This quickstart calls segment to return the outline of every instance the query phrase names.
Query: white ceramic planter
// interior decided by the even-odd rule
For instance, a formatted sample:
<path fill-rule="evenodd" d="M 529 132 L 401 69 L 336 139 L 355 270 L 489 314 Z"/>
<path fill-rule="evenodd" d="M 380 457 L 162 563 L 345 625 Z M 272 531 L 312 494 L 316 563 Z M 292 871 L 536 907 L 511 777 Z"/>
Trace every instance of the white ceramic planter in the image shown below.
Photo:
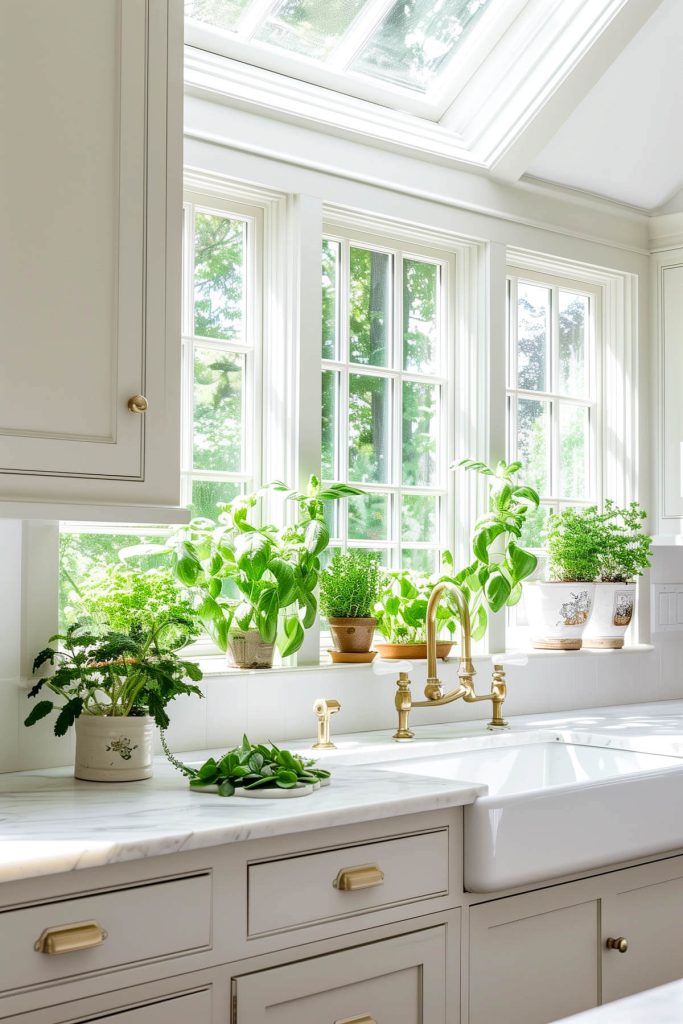
<path fill-rule="evenodd" d="M 152 743 L 154 731 L 154 721 L 150 716 L 130 717 L 106 717 L 83 715 L 76 720 L 76 754 L 74 774 L 77 779 L 100 782 L 118 782 L 143 780 L 152 776 Z"/>
<path fill-rule="evenodd" d="M 595 583 L 560 583 L 533 581 L 524 584 L 524 598 L 530 629 L 532 646 L 539 649 L 560 650 L 579 650 L 582 645 L 582 637 L 593 610 Z"/>
<path fill-rule="evenodd" d="M 271 668 L 273 663 L 274 649 L 274 644 L 265 643 L 262 639 L 258 630 L 252 629 L 243 631 L 231 631 L 228 638 L 229 652 L 229 660 L 233 667 L 249 669 Z"/>
<path fill-rule="evenodd" d="M 593 612 L 582 641 L 585 647 L 594 648 L 620 649 L 624 646 L 624 636 L 633 616 L 636 598 L 636 583 L 597 583 L 596 588 Z"/>

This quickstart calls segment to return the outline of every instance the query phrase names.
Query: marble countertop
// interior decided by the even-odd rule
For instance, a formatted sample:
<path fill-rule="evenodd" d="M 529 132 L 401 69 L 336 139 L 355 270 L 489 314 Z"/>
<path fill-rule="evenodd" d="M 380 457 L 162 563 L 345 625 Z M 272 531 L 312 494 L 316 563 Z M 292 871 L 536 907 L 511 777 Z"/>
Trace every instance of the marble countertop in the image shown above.
<path fill-rule="evenodd" d="M 506 744 L 532 743 L 554 738 L 648 752 L 683 755 L 683 700 L 513 718 L 510 731 L 493 736 L 482 721 L 418 727 L 412 744 L 395 744 L 389 731 L 335 737 L 338 750 L 314 753 L 333 770 L 333 784 L 305 798 L 290 800 L 251 800 L 191 792 L 185 780 L 164 759 L 157 759 L 154 778 L 143 782 L 110 784 L 76 781 L 68 768 L 0 775 L 0 881 L 9 881 L 256 838 L 324 828 L 468 804 L 488 791 L 484 785 L 373 770 L 372 763 Z M 284 746 L 311 754 L 310 740 L 287 741 Z M 182 754 L 187 762 L 204 761 L 209 751 Z"/>
<path fill-rule="evenodd" d="M 564 1019 L 556 1024 L 679 1024 L 683 1019 L 683 981 L 677 981 L 672 983 L 646 991 Z"/>

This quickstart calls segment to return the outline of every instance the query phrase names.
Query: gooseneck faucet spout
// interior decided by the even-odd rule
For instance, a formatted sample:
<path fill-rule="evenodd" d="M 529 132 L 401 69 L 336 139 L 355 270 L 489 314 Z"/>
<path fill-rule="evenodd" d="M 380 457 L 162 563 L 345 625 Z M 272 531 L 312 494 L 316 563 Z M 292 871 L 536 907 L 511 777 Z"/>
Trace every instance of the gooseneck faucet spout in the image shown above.
<path fill-rule="evenodd" d="M 424 701 L 413 701 L 409 678 L 405 672 L 401 673 L 397 685 L 396 706 L 399 713 L 399 727 L 393 738 L 397 740 L 408 740 L 414 737 L 408 726 L 410 710 L 414 707 L 442 706 L 459 699 L 471 703 L 489 699 L 492 703 L 493 714 L 487 728 L 494 730 L 507 727 L 507 723 L 502 717 L 501 709 L 506 696 L 505 675 L 501 664 L 494 665 L 491 693 L 477 695 L 474 686 L 474 678 L 476 671 L 473 664 L 471 650 L 472 642 L 469 609 L 465 593 L 456 583 L 442 580 L 433 590 L 428 601 L 426 622 L 427 660 L 427 678 Z M 450 595 L 456 606 L 461 629 L 461 654 L 458 672 L 459 685 L 449 692 L 444 693 L 442 684 L 437 675 L 436 659 L 437 629 L 437 610 L 446 592 Z"/>

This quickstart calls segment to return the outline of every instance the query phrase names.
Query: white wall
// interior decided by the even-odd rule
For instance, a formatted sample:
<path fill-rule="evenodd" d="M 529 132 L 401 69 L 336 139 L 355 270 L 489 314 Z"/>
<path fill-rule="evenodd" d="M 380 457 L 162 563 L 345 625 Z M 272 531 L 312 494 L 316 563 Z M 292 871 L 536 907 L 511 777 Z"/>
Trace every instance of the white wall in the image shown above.
<path fill-rule="evenodd" d="M 527 184 L 515 187 L 353 143 L 190 97 L 186 109 L 186 164 L 288 193 L 312 196 L 321 201 L 449 230 L 486 243 L 496 259 L 507 245 L 638 275 L 640 460 L 645 469 L 640 478 L 639 498 L 647 506 L 650 500 L 653 440 L 650 427 L 649 388 L 652 360 L 649 324 L 648 219 L 617 206 Z M 247 731 L 253 740 L 290 739 L 313 734 L 312 706 L 316 697 L 336 697 L 343 709 L 333 722 L 337 730 L 346 732 L 394 726 L 393 678 L 375 677 L 369 669 L 339 667 L 209 676 L 204 683 L 205 701 L 181 699 L 172 711 L 171 744 L 176 750 L 228 747 Z M 683 697 L 680 668 L 682 642 L 655 636 L 655 648 L 627 652 L 533 653 L 527 666 L 509 669 L 508 715 Z M 9 524 L 0 534 L 0 753 L 0 771 L 71 763 L 73 739 L 55 740 L 47 720 L 27 731 L 21 724 L 29 706 L 19 667 L 29 652 L 22 649 L 21 606 L 21 524 Z M 484 717 L 491 712 L 487 705 L 466 706 L 459 702 L 444 708 L 414 712 L 414 722 L 456 721 Z M 495 447 L 501 444 L 500 408 L 490 412 Z M 502 330 L 499 295 L 489 311 L 491 322 Z M 490 660 L 478 661 L 480 687 L 487 685 Z M 444 668 L 445 683 L 455 683 L 456 665 Z M 36 639 L 24 628 L 24 647 Z M 418 686 L 423 667 L 413 673 Z"/>

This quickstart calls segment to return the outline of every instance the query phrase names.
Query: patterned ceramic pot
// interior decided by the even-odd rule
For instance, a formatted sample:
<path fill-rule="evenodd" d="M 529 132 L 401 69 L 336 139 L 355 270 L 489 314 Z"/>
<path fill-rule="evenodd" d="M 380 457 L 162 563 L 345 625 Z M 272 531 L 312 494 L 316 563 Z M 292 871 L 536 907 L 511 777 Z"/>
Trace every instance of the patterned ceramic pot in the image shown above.
<path fill-rule="evenodd" d="M 150 716 L 128 717 L 108 717 L 81 715 L 75 722 L 76 736 L 75 777 L 83 780 L 101 782 L 118 782 L 143 780 L 152 776 L 152 744 L 154 732 L 154 721 Z"/>
<path fill-rule="evenodd" d="M 523 584 L 525 605 L 530 628 L 532 646 L 539 649 L 562 650 L 579 650 L 582 645 L 582 637 L 593 611 L 595 584 L 582 582 L 574 583 L 561 583 L 534 581 Z"/>
<path fill-rule="evenodd" d="M 593 612 L 582 641 L 585 647 L 595 648 L 620 649 L 624 646 L 625 633 L 632 620 L 636 599 L 636 583 L 597 583 Z"/>

